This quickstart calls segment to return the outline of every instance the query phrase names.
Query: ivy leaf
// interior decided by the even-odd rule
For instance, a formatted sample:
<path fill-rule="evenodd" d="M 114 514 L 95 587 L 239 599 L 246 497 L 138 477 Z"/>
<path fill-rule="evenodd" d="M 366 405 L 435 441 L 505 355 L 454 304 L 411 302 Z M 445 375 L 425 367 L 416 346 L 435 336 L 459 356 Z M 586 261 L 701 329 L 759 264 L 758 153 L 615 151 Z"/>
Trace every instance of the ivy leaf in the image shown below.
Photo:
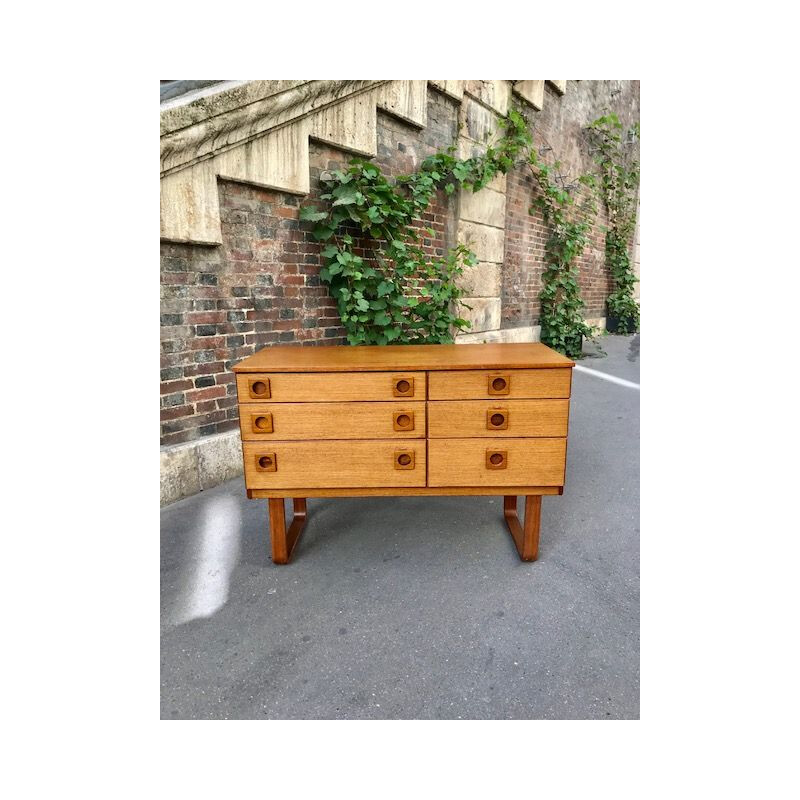
<path fill-rule="evenodd" d="M 363 201 L 364 197 L 355 184 L 344 184 L 337 187 L 333 190 L 332 195 L 337 199 L 331 204 L 335 207 L 338 206 L 356 204 L 359 198 Z"/>
<path fill-rule="evenodd" d="M 303 206 L 300 210 L 299 218 L 303 221 L 312 221 L 316 222 L 326 218 L 329 214 L 323 211 L 319 211 L 315 206 Z"/>
<path fill-rule="evenodd" d="M 390 316 L 384 311 L 381 311 L 375 315 L 374 320 L 374 324 L 381 326 L 386 326 L 392 321 Z"/>
<path fill-rule="evenodd" d="M 361 298 L 356 301 L 357 308 L 361 311 L 369 311 L 369 303 L 365 299 Z"/>
<path fill-rule="evenodd" d="M 391 293 L 394 288 L 393 284 L 385 281 L 381 281 L 377 287 L 377 291 L 378 297 L 382 297 Z"/>
<path fill-rule="evenodd" d="M 334 228 L 327 226 L 319 226 L 319 225 L 314 228 L 313 234 L 316 239 L 320 241 L 325 241 L 331 238 L 334 233 Z"/>

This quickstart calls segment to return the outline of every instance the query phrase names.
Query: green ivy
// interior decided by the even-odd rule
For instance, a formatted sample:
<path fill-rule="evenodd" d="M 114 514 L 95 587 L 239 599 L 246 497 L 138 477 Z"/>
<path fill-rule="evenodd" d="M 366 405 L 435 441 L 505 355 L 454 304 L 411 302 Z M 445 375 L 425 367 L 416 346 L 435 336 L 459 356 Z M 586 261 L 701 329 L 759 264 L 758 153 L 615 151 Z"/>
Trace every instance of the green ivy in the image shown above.
<path fill-rule="evenodd" d="M 640 170 L 638 161 L 632 154 L 631 146 L 639 137 L 639 124 L 634 124 L 623 137 L 623 127 L 616 114 L 607 114 L 596 119 L 589 127 L 596 149 L 595 158 L 600 170 L 599 194 L 607 209 L 609 221 L 605 244 L 606 262 L 613 281 L 613 289 L 607 300 L 608 314 L 619 318 L 618 331 L 622 333 L 634 333 L 640 330 L 640 309 L 634 297 L 635 284 L 639 281 L 634 274 L 630 256 L 630 244 L 635 228 Z"/>
<path fill-rule="evenodd" d="M 583 336 L 592 337 L 596 331 L 585 322 L 583 311 L 585 307 L 580 293 L 578 259 L 585 248 L 596 209 L 591 199 L 585 198 L 581 204 L 576 203 L 580 185 L 593 186 L 594 176 L 586 175 L 579 177 L 575 183 L 568 184 L 560 173 L 561 164 L 558 160 L 548 166 L 536 150 L 531 150 L 528 162 L 539 190 L 528 213 L 539 210 L 549 230 L 549 236 L 545 246 L 546 262 L 542 278 L 543 286 L 540 294 L 541 306 L 541 342 L 571 357 L 580 356 Z"/>
<path fill-rule="evenodd" d="M 560 174 L 561 163 L 546 164 L 532 145 L 532 136 L 524 116 L 514 108 L 500 123 L 500 138 L 481 155 L 464 160 L 454 157 L 455 147 L 425 158 L 417 172 L 389 180 L 375 163 L 354 158 L 346 168 L 321 175 L 323 210 L 311 205 L 301 208 L 300 219 L 314 223 L 313 236 L 325 244 L 320 279 L 330 287 L 350 344 L 451 343 L 455 332 L 469 328 L 469 323 L 456 313 L 464 305 L 457 281 L 464 267 L 478 263 L 474 253 L 461 243 L 441 258 L 430 258 L 420 240 L 420 219 L 439 188 L 450 196 L 459 188 L 476 193 L 497 175 L 506 173 L 520 160 L 529 165 L 539 190 L 528 212 L 540 211 L 549 230 L 541 302 L 541 340 L 566 355 L 579 356 L 582 337 L 593 337 L 596 331 L 585 322 L 577 262 L 585 247 L 597 208 L 589 197 L 577 202 L 579 186 L 597 186 L 593 176 L 585 175 L 568 185 Z M 611 227 L 606 238 L 607 260 L 621 267 L 612 269 L 616 287 L 608 301 L 610 313 L 631 317 L 632 281 L 621 265 L 627 256 L 626 226 Z M 603 172 L 602 190 L 617 186 L 618 177 L 627 188 L 635 173 L 615 170 Z M 368 239 L 369 256 L 358 255 L 354 249 Z M 617 119 L 612 116 L 593 122 L 594 130 L 605 130 L 603 119 Z M 436 233 L 428 227 L 423 233 L 432 239 Z M 638 163 L 634 177 L 638 186 Z M 638 328 L 638 305 L 634 316 Z"/>
<path fill-rule="evenodd" d="M 469 323 L 457 314 L 463 293 L 456 283 L 465 266 L 477 264 L 476 256 L 463 243 L 448 251 L 444 258 L 433 258 L 426 254 L 420 241 L 419 220 L 440 187 L 449 196 L 459 187 L 475 193 L 484 187 L 498 174 L 510 171 L 519 155 L 532 141 L 524 116 L 513 109 L 501 122 L 500 138 L 481 155 L 467 159 L 456 159 L 454 147 L 426 158 L 416 173 L 400 176 L 391 182 L 376 164 L 358 158 L 351 161 L 347 169 L 324 173 L 320 180 L 324 191 L 320 198 L 328 204 L 324 210 L 313 206 L 302 206 L 299 219 L 315 223 L 312 235 L 325 244 L 322 254 L 325 263 L 319 274 L 335 299 L 350 344 L 429 343 L 450 343 L 456 331 L 468 329 Z M 354 253 L 358 241 L 371 240 L 369 258 Z M 432 238 L 436 233 L 428 227 L 423 233 Z"/>

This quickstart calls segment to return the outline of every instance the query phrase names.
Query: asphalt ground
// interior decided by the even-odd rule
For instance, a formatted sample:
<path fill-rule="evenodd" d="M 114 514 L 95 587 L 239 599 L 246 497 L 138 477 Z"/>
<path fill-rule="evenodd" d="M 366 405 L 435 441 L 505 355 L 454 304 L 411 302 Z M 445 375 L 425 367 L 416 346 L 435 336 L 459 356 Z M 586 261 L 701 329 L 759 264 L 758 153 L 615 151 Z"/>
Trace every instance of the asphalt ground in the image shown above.
<path fill-rule="evenodd" d="M 535 563 L 521 563 L 502 518 L 502 497 L 310 498 L 308 523 L 289 566 L 271 564 L 265 500 L 247 500 L 241 478 L 165 507 L 162 511 L 161 616 L 161 717 L 167 719 L 631 719 L 639 718 L 639 390 L 576 369 L 573 382 L 565 495 L 543 498 L 539 558 Z M 639 384 L 639 337 L 608 336 L 600 341 L 606 355 L 588 355 L 579 366 Z"/>

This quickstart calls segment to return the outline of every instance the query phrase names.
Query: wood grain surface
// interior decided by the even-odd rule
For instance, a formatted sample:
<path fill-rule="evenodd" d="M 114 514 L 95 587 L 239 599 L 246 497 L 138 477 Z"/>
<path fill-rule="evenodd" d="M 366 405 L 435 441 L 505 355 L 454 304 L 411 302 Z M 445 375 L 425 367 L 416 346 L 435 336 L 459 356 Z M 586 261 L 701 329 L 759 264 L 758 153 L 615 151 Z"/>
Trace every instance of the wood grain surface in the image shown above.
<path fill-rule="evenodd" d="M 428 434 L 430 438 L 507 437 L 563 437 L 567 435 L 569 400 L 519 400 L 493 401 L 465 400 L 461 401 L 432 401 L 428 403 Z M 496 426 L 504 423 L 506 427 L 498 430 Z"/>
<path fill-rule="evenodd" d="M 457 370 L 535 368 L 571 368 L 575 362 L 540 343 L 491 343 L 482 344 L 367 346 L 330 346 L 318 347 L 272 346 L 264 348 L 235 365 L 234 371 L 238 373 L 257 372 L 368 372 L 392 370 Z"/>
<path fill-rule="evenodd" d="M 385 487 L 424 487 L 426 479 L 426 441 L 413 439 L 393 440 L 378 440 L 288 441 L 243 442 L 243 452 L 246 486 L 251 489 L 286 488 Z M 413 468 L 397 468 L 395 464 L 396 453 L 413 453 Z M 259 460 L 265 457 L 275 460 L 275 471 L 266 471 L 258 466 Z"/>
<path fill-rule="evenodd" d="M 428 439 L 428 486 L 488 486 L 505 487 L 531 485 L 550 486 L 564 486 L 566 447 L 566 438 L 538 438 L 522 439 L 504 438 L 476 439 Z M 506 454 L 503 468 L 487 468 L 488 453 L 493 450 Z M 512 494 L 509 489 L 503 494 Z"/>
<path fill-rule="evenodd" d="M 236 374 L 237 390 L 239 403 L 290 403 L 350 401 L 382 401 L 415 400 L 424 401 L 426 397 L 426 384 L 425 373 L 398 370 L 386 372 L 358 373 L 301 374 L 295 373 L 273 374 L 264 373 L 248 374 Z M 251 384 L 266 383 L 268 379 L 270 396 L 262 399 L 253 396 Z M 409 382 L 411 394 L 399 398 L 395 395 L 398 383 Z"/>
<path fill-rule="evenodd" d="M 498 403 L 511 399 L 570 398 L 571 370 L 557 369 L 534 369 L 532 370 L 443 371 L 431 372 L 429 376 L 428 400 L 490 399 Z M 507 382 L 508 393 L 500 396 L 491 393 L 490 389 L 494 381 L 499 379 Z"/>
<path fill-rule="evenodd" d="M 426 433 L 425 402 L 395 402 L 373 403 L 352 402 L 330 403 L 274 403 L 241 404 L 239 409 L 241 436 L 243 441 L 338 439 L 379 439 L 424 438 Z M 266 424 L 267 415 L 271 415 L 271 424 Z"/>

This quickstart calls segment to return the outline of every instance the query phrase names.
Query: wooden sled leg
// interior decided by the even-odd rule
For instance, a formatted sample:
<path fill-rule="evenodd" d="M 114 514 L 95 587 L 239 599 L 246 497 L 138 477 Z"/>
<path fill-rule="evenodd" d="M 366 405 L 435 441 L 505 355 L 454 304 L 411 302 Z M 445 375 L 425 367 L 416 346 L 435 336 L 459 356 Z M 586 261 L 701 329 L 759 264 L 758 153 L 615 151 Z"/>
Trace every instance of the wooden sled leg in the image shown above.
<path fill-rule="evenodd" d="M 537 495 L 525 496 L 524 524 L 520 523 L 517 511 L 517 496 L 504 496 L 504 517 L 520 557 L 524 561 L 535 561 L 538 554 L 541 508 L 541 496 Z"/>
<path fill-rule="evenodd" d="M 268 502 L 271 545 L 273 562 L 277 564 L 288 564 L 293 550 L 305 526 L 307 515 L 306 498 L 293 498 L 293 518 L 287 533 L 283 498 L 270 498 Z"/>

